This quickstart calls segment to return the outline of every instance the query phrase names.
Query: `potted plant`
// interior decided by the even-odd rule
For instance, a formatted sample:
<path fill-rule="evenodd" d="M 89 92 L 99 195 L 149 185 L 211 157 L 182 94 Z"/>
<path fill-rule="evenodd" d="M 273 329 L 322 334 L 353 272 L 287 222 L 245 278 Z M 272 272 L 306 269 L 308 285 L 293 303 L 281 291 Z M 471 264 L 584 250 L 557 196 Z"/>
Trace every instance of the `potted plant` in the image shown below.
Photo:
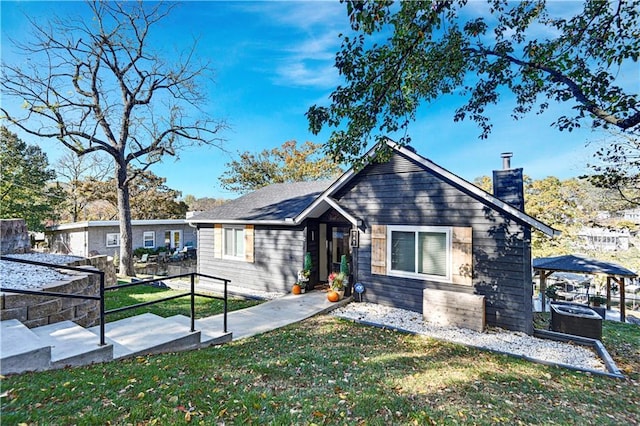
<path fill-rule="evenodd" d="M 343 298 L 344 294 L 344 290 L 345 282 L 346 277 L 341 273 L 336 273 L 334 272 L 329 275 L 329 284 L 330 288 L 327 296 L 328 300 L 334 302 L 339 300 Z"/>
<path fill-rule="evenodd" d="M 600 295 L 589 296 L 589 300 L 592 305 L 597 307 L 602 305 L 606 303 L 606 298 Z"/>
<path fill-rule="evenodd" d="M 309 282 L 310 271 L 303 270 L 299 270 L 298 273 L 296 284 L 300 286 L 302 294 L 306 291 L 308 282 Z"/>
<path fill-rule="evenodd" d="M 311 253 L 307 252 L 304 258 L 303 269 L 298 272 L 298 283 L 301 287 L 302 292 L 304 293 L 308 286 L 310 279 L 311 271 L 313 267 Z"/>
<path fill-rule="evenodd" d="M 292 294 L 297 295 L 298 295 L 302 293 L 302 289 L 299 282 L 296 281 L 292 287 Z"/>
<path fill-rule="evenodd" d="M 348 263 L 347 259 L 347 255 L 342 255 L 341 257 L 340 268 L 340 273 L 345 277 L 344 282 L 344 287 L 346 297 L 351 295 L 351 288 L 349 280 L 350 272 L 349 264 Z"/>

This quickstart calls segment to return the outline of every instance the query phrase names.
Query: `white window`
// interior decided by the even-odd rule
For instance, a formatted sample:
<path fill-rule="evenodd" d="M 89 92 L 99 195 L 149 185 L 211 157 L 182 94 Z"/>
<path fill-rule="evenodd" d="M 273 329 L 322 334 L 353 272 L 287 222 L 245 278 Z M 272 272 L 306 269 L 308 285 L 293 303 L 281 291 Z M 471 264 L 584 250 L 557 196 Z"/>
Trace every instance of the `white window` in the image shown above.
<path fill-rule="evenodd" d="M 244 227 L 225 227 L 223 230 L 223 257 L 240 259 L 244 259 L 245 253 L 245 244 Z"/>
<path fill-rule="evenodd" d="M 108 233 L 106 236 L 106 247 L 116 247 L 120 246 L 120 234 L 118 233 Z"/>
<path fill-rule="evenodd" d="M 143 234 L 143 247 L 146 248 L 155 248 L 155 232 L 153 231 L 145 231 Z"/>
<path fill-rule="evenodd" d="M 387 240 L 391 243 L 387 245 L 388 271 L 388 275 L 437 280 L 438 281 L 451 281 L 451 228 L 444 227 L 387 226 Z"/>

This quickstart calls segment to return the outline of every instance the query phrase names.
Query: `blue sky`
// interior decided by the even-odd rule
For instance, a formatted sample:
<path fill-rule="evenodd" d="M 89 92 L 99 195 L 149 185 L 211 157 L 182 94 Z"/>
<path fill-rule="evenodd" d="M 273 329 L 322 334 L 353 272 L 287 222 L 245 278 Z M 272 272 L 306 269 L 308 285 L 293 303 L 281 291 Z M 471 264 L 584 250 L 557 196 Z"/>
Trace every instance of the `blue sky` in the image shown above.
<path fill-rule="evenodd" d="M 222 190 L 218 179 L 225 170 L 224 165 L 245 151 L 257 152 L 279 146 L 287 140 L 325 142 L 329 132 L 315 136 L 310 133 L 304 114 L 312 104 L 328 105 L 328 96 L 341 80 L 333 66 L 335 54 L 340 45 L 338 33 L 348 30 L 346 7 L 338 2 L 235 2 L 199 1 L 183 3 L 161 23 L 162 32 L 155 35 L 155 48 L 162 54 L 185 48 L 198 38 L 198 55 L 210 61 L 215 71 L 215 83 L 206 88 L 209 99 L 208 111 L 213 117 L 225 119 L 232 128 L 221 135 L 226 139 L 224 151 L 211 147 L 195 148 L 181 152 L 178 162 L 170 157 L 152 169 L 156 174 L 167 178 L 167 186 L 198 197 L 234 198 L 239 195 Z M 463 102 L 453 95 L 421 108 L 416 121 L 409 130 L 418 153 L 465 179 L 472 180 L 501 167 L 500 152 L 513 151 L 512 166 L 524 168 L 525 173 L 536 180 L 552 175 L 563 179 L 586 173 L 585 165 L 595 150 L 594 144 L 604 136 L 584 129 L 568 133 L 549 127 L 557 116 L 568 109 L 570 105 L 554 106 L 544 115 L 533 115 L 515 122 L 510 116 L 512 104 L 507 102 L 492 109 L 491 114 L 494 129 L 488 140 L 479 140 L 480 129 L 472 122 L 453 123 L 453 111 Z M 56 13 L 62 16 L 79 13 L 87 7 L 79 2 L 2 1 L 2 61 L 11 61 L 16 59 L 6 39 L 24 33 L 28 26 L 24 13 L 39 21 Z M 47 153 L 52 164 L 64 151 L 53 141 L 37 140 L 12 128 L 26 142 L 40 145 Z M 553 7 L 576 8 L 576 2 L 556 2 Z"/>

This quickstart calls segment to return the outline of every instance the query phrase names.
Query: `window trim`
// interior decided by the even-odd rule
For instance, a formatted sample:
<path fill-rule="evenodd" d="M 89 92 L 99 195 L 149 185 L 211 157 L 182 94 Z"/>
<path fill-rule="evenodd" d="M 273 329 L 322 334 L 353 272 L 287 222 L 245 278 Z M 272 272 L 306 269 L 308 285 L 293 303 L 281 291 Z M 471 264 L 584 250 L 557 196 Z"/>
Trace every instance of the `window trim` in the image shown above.
<path fill-rule="evenodd" d="M 143 248 L 155 248 L 156 246 L 156 244 L 155 231 L 143 231 Z M 150 246 L 148 246 L 146 245 L 147 239 L 145 238 L 149 235 L 151 235 L 151 241 L 152 245 Z"/>
<path fill-rule="evenodd" d="M 453 231 L 452 227 L 440 226 L 424 226 L 402 225 L 387 225 L 386 236 L 388 242 L 386 249 L 387 267 L 387 275 L 399 277 L 451 283 L 452 281 L 452 255 L 453 251 L 452 238 Z M 445 259 L 446 265 L 446 276 L 417 273 L 419 272 L 410 272 L 392 269 L 392 257 L 393 243 L 392 232 L 412 232 L 416 235 L 421 232 L 439 233 L 444 234 L 446 239 L 445 243 L 446 247 Z M 417 271 L 418 245 L 418 238 L 415 238 L 415 256 L 414 263 Z"/>
<path fill-rule="evenodd" d="M 246 242 L 245 240 L 246 236 L 245 226 L 222 226 L 222 238 L 221 253 L 223 259 L 236 260 L 245 260 L 245 255 L 247 251 Z M 227 230 L 234 230 L 233 246 L 233 252 L 236 254 L 226 254 L 226 240 Z M 236 240 L 235 236 L 237 231 L 240 231 L 242 234 L 242 238 L 245 242 L 243 245 L 243 253 L 237 253 Z"/>
<path fill-rule="evenodd" d="M 106 247 L 119 247 L 120 245 L 120 233 L 106 233 L 106 239 L 105 243 Z M 115 234 L 116 238 L 115 236 L 116 243 L 115 244 L 111 244 L 109 243 L 110 235 L 112 238 Z"/>

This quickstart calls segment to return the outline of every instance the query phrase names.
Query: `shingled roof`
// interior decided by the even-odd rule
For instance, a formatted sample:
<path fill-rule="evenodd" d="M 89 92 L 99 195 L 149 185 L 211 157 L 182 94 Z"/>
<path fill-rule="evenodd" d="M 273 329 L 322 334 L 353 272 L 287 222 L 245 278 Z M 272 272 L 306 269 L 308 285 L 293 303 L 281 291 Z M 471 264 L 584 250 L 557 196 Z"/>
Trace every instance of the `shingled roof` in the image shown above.
<path fill-rule="evenodd" d="M 533 269 L 540 270 L 557 271 L 590 274 L 600 273 L 614 276 L 633 277 L 638 276 L 634 272 L 615 263 L 608 262 L 579 255 L 565 255 L 559 256 L 533 259 Z"/>
<path fill-rule="evenodd" d="M 325 190 L 329 187 L 332 181 L 320 181 L 285 183 L 272 184 L 228 202 L 209 211 L 197 213 L 187 221 L 194 223 L 225 223 L 240 222 L 244 223 L 261 222 L 280 222 L 295 218 L 317 198 Z"/>
<path fill-rule="evenodd" d="M 318 217 L 332 207 L 357 227 L 362 218 L 356 217 L 355 212 L 349 212 L 331 197 L 359 173 L 354 167 L 334 181 L 325 181 L 273 184 L 246 195 L 207 212 L 198 213 L 187 220 L 191 223 L 250 224 L 254 223 L 280 225 L 300 225 L 306 218 Z M 521 223 L 539 230 L 544 233 L 551 236 L 560 234 L 560 232 L 539 221 L 506 202 L 497 198 L 418 154 L 412 149 L 400 146 L 389 139 L 384 143 L 401 154 L 413 160 L 431 173 L 440 177 L 491 208 L 504 212 Z M 374 157 L 377 147 L 373 147 L 365 156 L 366 160 Z"/>

